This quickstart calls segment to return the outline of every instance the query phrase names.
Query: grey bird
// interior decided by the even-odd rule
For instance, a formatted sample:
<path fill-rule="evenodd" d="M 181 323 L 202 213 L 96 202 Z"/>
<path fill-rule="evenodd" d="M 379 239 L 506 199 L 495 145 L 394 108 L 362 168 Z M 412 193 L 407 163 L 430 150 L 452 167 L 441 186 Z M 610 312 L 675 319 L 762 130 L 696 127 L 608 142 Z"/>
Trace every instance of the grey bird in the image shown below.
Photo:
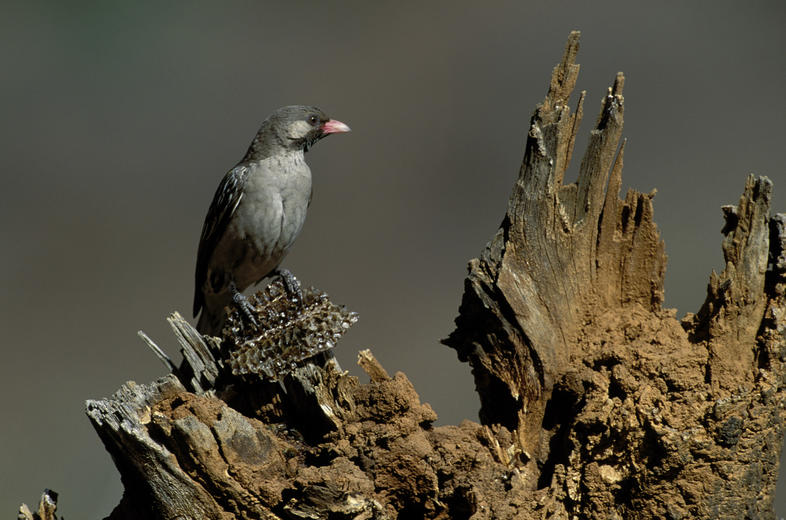
<path fill-rule="evenodd" d="M 332 133 L 349 132 L 347 124 L 330 118 L 317 107 L 296 105 L 278 108 L 262 124 L 243 159 L 225 175 L 216 192 L 205 219 L 198 249 L 195 277 L 194 316 L 202 312 L 196 327 L 199 333 L 216 336 L 221 334 L 225 318 L 225 307 L 234 301 L 251 322 L 250 306 L 242 294 L 245 289 L 270 275 L 281 274 L 288 289 L 292 288 L 294 279 L 288 271 L 279 270 L 279 265 L 300 233 L 312 195 L 311 171 L 304 159 L 304 153 L 319 140 Z"/>

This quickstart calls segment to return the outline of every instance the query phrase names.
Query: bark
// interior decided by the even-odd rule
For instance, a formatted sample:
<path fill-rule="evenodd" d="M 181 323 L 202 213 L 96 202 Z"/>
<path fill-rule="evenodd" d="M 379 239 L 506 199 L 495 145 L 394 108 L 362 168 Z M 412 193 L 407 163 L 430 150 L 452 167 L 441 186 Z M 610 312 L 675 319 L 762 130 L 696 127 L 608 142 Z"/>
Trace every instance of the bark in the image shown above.
<path fill-rule="evenodd" d="M 203 338 L 177 313 L 170 318 L 185 359 L 178 367 L 145 335 L 144 339 L 173 372 L 150 385 L 125 384 L 112 398 L 88 402 L 87 413 L 120 471 L 126 493 L 109 518 L 453 519 L 634 518 L 770 518 L 782 442 L 786 348 L 786 214 L 770 216 L 771 181 L 750 176 L 737 206 L 724 206 L 723 273 L 711 275 L 705 303 L 697 313 L 677 321 L 674 310 L 662 309 L 666 251 L 653 220 L 653 196 L 631 190 L 620 200 L 623 153 L 624 76 L 619 73 L 604 99 L 575 183 L 563 184 L 583 110 L 584 92 L 574 113 L 568 106 L 578 76 L 578 33 L 571 34 L 561 63 L 554 70 L 546 98 L 532 116 L 521 169 L 501 225 L 478 259 L 471 260 L 455 330 L 444 342 L 471 365 L 481 399 L 480 424 L 468 420 L 457 426 L 433 426 L 436 416 L 401 372 L 391 376 L 366 350 L 358 358 L 370 381 L 365 384 L 340 369 L 330 353 L 337 339 L 357 318 L 310 288 L 303 303 L 287 299 L 280 284 L 272 284 L 256 299 L 258 328 L 249 325 L 233 310 L 223 339 Z"/>

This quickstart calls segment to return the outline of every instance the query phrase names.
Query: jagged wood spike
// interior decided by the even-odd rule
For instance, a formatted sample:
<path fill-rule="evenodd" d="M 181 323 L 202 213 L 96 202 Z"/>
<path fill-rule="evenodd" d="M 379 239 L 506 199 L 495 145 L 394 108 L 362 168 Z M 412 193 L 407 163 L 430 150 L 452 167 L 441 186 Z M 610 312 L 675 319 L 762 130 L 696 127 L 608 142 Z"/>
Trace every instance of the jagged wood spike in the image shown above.
<path fill-rule="evenodd" d="M 136 333 L 151 350 L 170 372 L 174 372 L 178 369 L 173 363 L 169 357 L 148 335 L 141 330 Z"/>

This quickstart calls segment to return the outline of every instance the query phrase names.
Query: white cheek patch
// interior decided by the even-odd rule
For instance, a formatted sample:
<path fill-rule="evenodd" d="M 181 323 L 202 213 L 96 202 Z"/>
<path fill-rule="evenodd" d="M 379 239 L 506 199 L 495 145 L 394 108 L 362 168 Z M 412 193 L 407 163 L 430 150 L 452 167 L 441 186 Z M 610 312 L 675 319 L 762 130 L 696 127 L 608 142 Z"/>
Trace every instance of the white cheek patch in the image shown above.
<path fill-rule="evenodd" d="M 304 121 L 300 120 L 294 122 L 289 125 L 287 134 L 289 138 L 294 139 L 300 139 L 306 136 L 312 129 L 311 125 Z"/>

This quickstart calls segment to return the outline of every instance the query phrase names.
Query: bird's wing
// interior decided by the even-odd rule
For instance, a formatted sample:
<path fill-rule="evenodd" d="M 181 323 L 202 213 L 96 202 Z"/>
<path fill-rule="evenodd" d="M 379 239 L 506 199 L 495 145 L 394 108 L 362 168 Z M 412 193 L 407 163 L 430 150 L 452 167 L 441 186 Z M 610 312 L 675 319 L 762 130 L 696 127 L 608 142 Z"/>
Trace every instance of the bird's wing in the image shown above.
<path fill-rule="evenodd" d="M 198 314 L 204 303 L 204 296 L 202 290 L 207 274 L 208 263 L 218 242 L 225 231 L 230 220 L 241 200 L 248 173 L 248 168 L 244 166 L 236 166 L 225 175 L 217 189 L 204 222 L 198 249 L 195 275 L 194 316 Z"/>

